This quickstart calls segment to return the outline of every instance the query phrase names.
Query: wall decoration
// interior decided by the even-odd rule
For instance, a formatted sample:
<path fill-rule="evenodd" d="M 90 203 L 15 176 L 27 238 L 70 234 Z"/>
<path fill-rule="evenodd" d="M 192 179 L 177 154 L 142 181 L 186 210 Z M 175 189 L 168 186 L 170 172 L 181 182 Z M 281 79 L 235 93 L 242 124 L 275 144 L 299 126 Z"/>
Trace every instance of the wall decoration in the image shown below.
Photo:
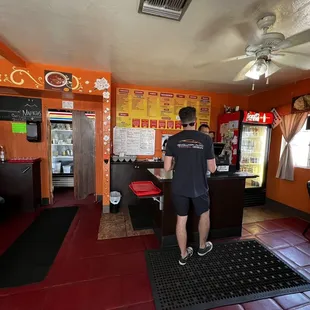
<path fill-rule="evenodd" d="M 45 70 L 44 73 L 44 83 L 45 81 L 44 88 L 47 89 L 57 91 L 63 91 L 68 92 L 72 91 L 72 75 L 71 73 L 63 72 L 59 72 L 55 71 Z"/>
<path fill-rule="evenodd" d="M 274 108 L 270 111 L 273 113 L 274 117 L 273 121 L 272 126 L 273 129 L 277 127 L 282 121 L 282 118 L 281 117 L 275 108 Z"/>
<path fill-rule="evenodd" d="M 300 113 L 310 111 L 310 94 L 306 94 L 306 95 L 295 97 L 292 100 L 292 113 Z"/>
<path fill-rule="evenodd" d="M 189 95 L 163 92 L 132 89 L 116 88 L 116 125 L 119 127 L 132 128 L 149 128 L 160 129 L 179 130 L 181 129 L 181 125 L 178 114 L 180 109 L 187 106 L 195 107 L 197 112 L 197 122 L 199 127 L 202 124 L 210 124 L 211 108 L 211 98 L 207 96 Z"/>
<path fill-rule="evenodd" d="M 2 59 L 0 61 L 0 86 L 9 87 L 44 90 L 46 82 L 45 79 L 45 71 L 57 72 L 65 75 L 69 75 L 65 72 L 70 72 L 71 90 L 74 93 L 78 93 L 92 95 L 102 95 L 104 90 L 110 94 L 110 86 L 111 74 L 102 72 L 90 71 L 73 68 L 68 68 L 39 64 L 30 64 L 25 68 L 19 68 L 14 66 L 6 60 Z M 59 87 L 53 87 L 53 89 L 49 88 L 52 85 L 49 85 L 47 90 L 59 91 Z M 104 98 L 104 102 L 108 102 L 109 99 Z M 106 98 L 109 94 L 103 94 Z M 96 84 L 100 89 L 96 88 Z M 107 87 L 103 89 L 102 87 Z"/>
<path fill-rule="evenodd" d="M 36 78 L 31 75 L 29 71 L 30 70 L 19 69 L 13 66 L 12 70 L 9 74 L 7 73 L 1 74 L 0 72 L 0 82 L 12 84 L 13 87 L 19 86 L 23 86 L 25 83 L 25 79 L 28 79 L 29 81 L 34 83 L 34 88 L 39 88 L 43 86 L 43 78 L 41 77 Z"/>

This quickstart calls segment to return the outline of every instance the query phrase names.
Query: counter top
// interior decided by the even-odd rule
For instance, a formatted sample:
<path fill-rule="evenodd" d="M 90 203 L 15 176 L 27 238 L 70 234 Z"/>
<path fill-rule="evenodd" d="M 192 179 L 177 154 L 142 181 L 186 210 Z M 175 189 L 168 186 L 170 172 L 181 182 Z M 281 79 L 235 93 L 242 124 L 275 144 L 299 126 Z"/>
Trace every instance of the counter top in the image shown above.
<path fill-rule="evenodd" d="M 207 177 L 207 178 L 211 180 L 226 179 L 241 179 L 252 178 L 256 178 L 259 176 L 258 175 L 246 173 L 244 172 L 235 172 L 237 173 L 225 174 L 213 174 Z M 166 172 L 164 169 L 160 168 L 155 168 L 157 169 L 149 169 L 147 170 L 157 178 L 159 182 L 171 182 L 173 178 L 173 171 Z"/>

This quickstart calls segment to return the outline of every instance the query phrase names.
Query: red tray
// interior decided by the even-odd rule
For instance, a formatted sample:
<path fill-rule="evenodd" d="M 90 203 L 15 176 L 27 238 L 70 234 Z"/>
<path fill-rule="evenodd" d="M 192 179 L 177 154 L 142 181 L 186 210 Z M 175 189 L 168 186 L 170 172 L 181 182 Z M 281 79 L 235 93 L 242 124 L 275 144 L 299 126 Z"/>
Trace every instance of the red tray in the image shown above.
<path fill-rule="evenodd" d="M 138 182 L 132 182 L 129 186 L 130 188 L 136 196 L 140 197 L 147 196 L 152 196 L 157 195 L 161 193 L 161 190 L 157 187 L 155 186 L 153 182 L 149 181 L 140 181 Z"/>

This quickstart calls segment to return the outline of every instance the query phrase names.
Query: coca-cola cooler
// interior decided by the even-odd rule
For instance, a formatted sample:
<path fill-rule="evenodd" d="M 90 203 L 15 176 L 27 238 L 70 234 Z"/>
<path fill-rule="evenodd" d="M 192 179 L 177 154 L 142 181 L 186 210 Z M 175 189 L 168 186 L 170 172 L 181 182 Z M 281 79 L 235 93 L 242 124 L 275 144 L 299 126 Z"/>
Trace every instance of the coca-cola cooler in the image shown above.
<path fill-rule="evenodd" d="M 242 171 L 256 174 L 260 177 L 253 179 L 246 179 L 245 194 L 245 206 L 257 206 L 265 204 L 266 196 L 266 182 L 271 132 L 271 127 L 274 117 L 272 113 L 255 112 L 245 111 L 237 111 L 239 112 L 227 113 L 219 116 L 218 123 L 217 141 L 225 143 L 227 150 L 231 149 L 231 165 L 235 166 L 237 171 Z"/>

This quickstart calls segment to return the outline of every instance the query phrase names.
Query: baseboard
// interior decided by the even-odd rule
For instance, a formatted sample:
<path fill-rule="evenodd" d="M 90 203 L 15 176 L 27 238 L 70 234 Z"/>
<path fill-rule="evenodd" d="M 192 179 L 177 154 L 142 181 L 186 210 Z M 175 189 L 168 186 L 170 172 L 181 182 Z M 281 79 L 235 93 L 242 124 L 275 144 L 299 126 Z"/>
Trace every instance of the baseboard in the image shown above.
<path fill-rule="evenodd" d="M 297 209 L 284 204 L 269 198 L 266 198 L 266 205 L 271 204 L 277 205 L 278 207 L 286 209 L 291 215 L 292 217 L 296 217 L 306 221 L 310 222 L 310 214 L 308 213 Z"/>

